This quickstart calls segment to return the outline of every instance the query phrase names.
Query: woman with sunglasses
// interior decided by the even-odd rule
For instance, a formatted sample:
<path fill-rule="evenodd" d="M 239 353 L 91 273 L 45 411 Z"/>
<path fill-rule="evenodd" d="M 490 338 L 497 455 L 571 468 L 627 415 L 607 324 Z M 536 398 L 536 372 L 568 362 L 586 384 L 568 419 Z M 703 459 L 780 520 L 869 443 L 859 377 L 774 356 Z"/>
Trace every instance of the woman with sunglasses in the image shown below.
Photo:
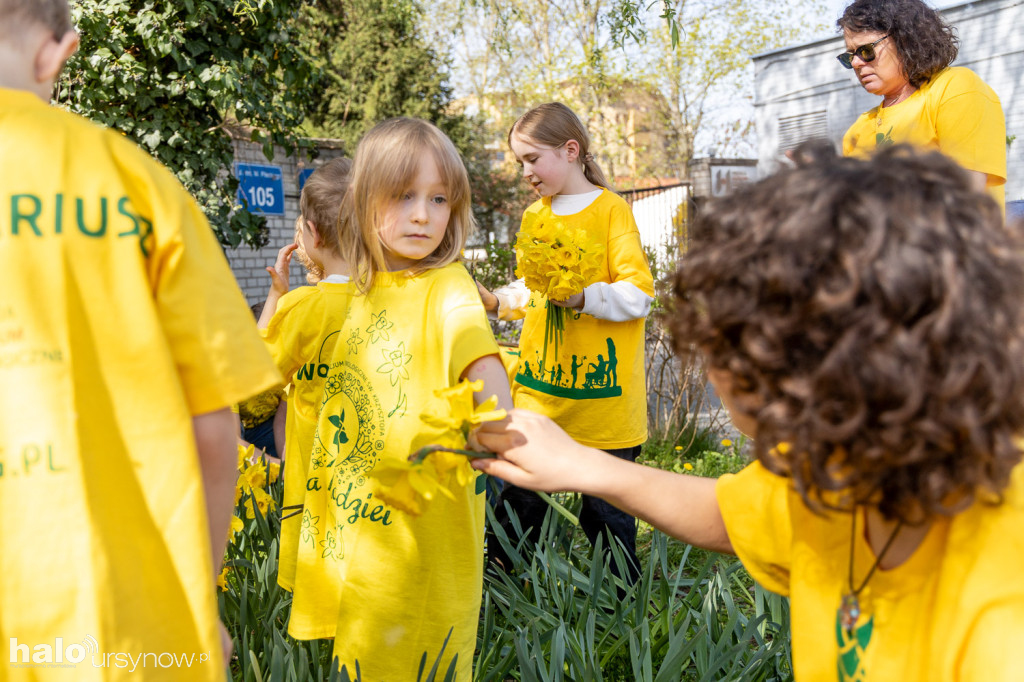
<path fill-rule="evenodd" d="M 846 8 L 837 24 L 843 33 L 847 50 L 837 57 L 843 66 L 854 70 L 861 85 L 868 92 L 883 98 L 879 105 L 863 113 L 844 134 L 843 155 L 866 156 L 879 147 L 900 143 L 939 150 L 973 173 L 978 189 L 985 189 L 1003 207 L 1006 175 L 1006 131 L 1003 111 L 996 93 L 970 69 L 950 66 L 958 54 L 958 39 L 939 13 L 920 0 L 856 0 Z"/>

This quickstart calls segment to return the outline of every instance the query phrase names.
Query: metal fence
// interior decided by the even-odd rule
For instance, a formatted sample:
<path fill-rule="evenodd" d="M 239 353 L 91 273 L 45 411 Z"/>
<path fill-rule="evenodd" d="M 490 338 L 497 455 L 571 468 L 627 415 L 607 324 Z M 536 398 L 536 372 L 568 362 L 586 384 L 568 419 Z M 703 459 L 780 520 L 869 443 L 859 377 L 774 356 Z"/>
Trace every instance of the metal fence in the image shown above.
<path fill-rule="evenodd" d="M 657 256 L 658 260 L 664 259 L 673 263 L 678 256 L 679 243 L 685 238 L 686 223 L 691 195 L 691 184 L 686 182 L 672 184 L 640 189 L 627 190 L 619 193 L 631 205 L 644 247 Z"/>

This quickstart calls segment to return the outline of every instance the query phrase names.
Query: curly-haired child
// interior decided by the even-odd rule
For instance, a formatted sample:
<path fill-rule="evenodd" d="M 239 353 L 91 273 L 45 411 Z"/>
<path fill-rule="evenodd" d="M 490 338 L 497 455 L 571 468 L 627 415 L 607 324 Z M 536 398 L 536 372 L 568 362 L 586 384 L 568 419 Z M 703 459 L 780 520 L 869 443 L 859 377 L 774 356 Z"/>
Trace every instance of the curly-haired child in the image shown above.
<path fill-rule="evenodd" d="M 517 409 L 507 427 L 489 425 L 478 435 L 481 444 L 501 452 L 501 458 L 473 465 L 518 485 L 549 491 L 571 489 L 598 495 L 689 543 L 737 555 L 760 584 L 791 599 L 794 674 L 797 680 L 1019 680 L 1020 665 L 1012 643 L 1024 641 L 1024 585 L 1016 578 L 1024 552 L 1024 469 L 1019 436 L 1024 430 L 1024 316 L 1018 295 L 1024 288 L 1024 247 L 1020 235 L 1004 226 L 1000 208 L 991 198 L 973 190 L 968 173 L 939 153 L 920 155 L 896 146 L 869 160 L 829 159 L 779 173 L 708 206 L 675 279 L 676 300 L 669 314 L 678 352 L 704 351 L 711 380 L 740 430 L 754 437 L 756 463 L 714 481 L 630 464 L 577 444 L 544 417 Z"/>

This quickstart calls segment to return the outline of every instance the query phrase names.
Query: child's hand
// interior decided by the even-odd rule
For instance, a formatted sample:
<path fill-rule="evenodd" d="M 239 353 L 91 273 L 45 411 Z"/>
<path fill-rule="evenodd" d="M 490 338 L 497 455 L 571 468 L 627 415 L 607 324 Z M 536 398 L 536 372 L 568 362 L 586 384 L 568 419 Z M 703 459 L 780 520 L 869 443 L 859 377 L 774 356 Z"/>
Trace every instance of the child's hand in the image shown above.
<path fill-rule="evenodd" d="M 475 468 L 520 487 L 547 492 L 570 490 L 582 491 L 588 487 L 587 479 L 594 475 L 600 476 L 600 463 L 605 454 L 576 442 L 549 418 L 524 409 L 514 409 L 504 421 L 483 423 L 475 432 L 477 442 L 483 447 L 498 454 L 496 459 L 474 459 L 472 464 Z"/>
<path fill-rule="evenodd" d="M 486 311 L 491 312 L 496 312 L 499 304 L 497 297 L 477 281 L 476 284 L 483 304 Z"/>
<path fill-rule="evenodd" d="M 272 281 L 271 286 L 271 292 L 280 295 L 289 292 L 290 263 L 291 255 L 299 247 L 294 242 L 281 248 L 278 253 L 276 261 L 273 267 L 267 266 L 266 270 L 270 275 Z"/>
<path fill-rule="evenodd" d="M 584 292 L 577 293 L 562 301 L 549 299 L 551 303 L 557 306 L 567 308 L 578 310 L 582 309 L 585 300 L 584 296 Z"/>

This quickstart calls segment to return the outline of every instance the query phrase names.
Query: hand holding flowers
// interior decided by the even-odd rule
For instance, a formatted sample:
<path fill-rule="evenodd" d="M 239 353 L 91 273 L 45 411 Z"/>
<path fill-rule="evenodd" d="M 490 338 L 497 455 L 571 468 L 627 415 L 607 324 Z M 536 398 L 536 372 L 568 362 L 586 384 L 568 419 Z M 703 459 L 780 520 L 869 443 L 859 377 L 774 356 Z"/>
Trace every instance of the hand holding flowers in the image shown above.
<path fill-rule="evenodd" d="M 483 389 L 483 382 L 463 380 L 457 386 L 433 391 L 436 399 L 420 417 L 423 424 L 423 434 L 412 444 L 427 442 L 406 459 L 385 460 L 379 463 L 369 475 L 378 482 L 375 496 L 393 507 L 414 515 L 421 514 L 429 502 L 439 495 L 455 501 L 453 489 L 470 485 L 476 478 L 470 459 L 494 457 L 493 453 L 471 450 L 466 448 L 472 430 L 487 422 L 497 422 L 506 418 L 505 410 L 497 408 L 497 396 L 492 396 L 479 406 L 474 406 L 473 394 Z M 574 523 L 579 523 L 575 517 L 549 497 L 540 493 L 548 502 Z"/>
<path fill-rule="evenodd" d="M 599 271 L 604 253 L 603 246 L 591 240 L 585 230 L 570 227 L 557 219 L 542 221 L 535 217 L 529 221 L 525 221 L 515 244 L 517 263 L 516 275 L 523 278 L 528 289 L 548 297 L 544 344 L 545 362 L 548 344 L 553 343 L 556 355 L 564 331 L 565 307 L 575 308 L 583 304 L 583 289 Z"/>

